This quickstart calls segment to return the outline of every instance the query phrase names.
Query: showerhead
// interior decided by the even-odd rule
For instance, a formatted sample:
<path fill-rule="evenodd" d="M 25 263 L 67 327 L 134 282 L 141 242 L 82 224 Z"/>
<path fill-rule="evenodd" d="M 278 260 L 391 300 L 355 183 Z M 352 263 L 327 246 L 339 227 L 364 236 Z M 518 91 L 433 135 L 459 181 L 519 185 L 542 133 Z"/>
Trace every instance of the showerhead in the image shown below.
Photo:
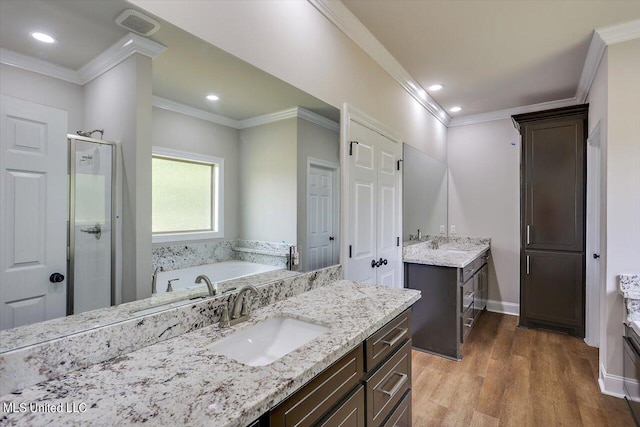
<path fill-rule="evenodd" d="M 97 130 L 87 131 L 77 131 L 77 134 L 80 136 L 88 137 L 92 137 L 92 134 L 99 132 L 100 134 L 100 139 L 103 139 L 104 129 L 95 129 Z"/>

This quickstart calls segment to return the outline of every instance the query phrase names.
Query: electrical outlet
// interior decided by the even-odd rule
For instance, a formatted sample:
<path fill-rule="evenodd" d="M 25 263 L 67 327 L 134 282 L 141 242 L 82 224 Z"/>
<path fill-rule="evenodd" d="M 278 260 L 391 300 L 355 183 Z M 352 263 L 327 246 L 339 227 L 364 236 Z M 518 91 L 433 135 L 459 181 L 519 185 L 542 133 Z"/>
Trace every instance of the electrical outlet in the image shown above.
<path fill-rule="evenodd" d="M 450 234 L 456 234 L 456 227 L 455 225 L 451 225 L 450 228 Z"/>
<path fill-rule="evenodd" d="M 446 226 L 444 225 L 440 225 L 440 233 L 444 234 L 445 232 L 446 234 Z"/>

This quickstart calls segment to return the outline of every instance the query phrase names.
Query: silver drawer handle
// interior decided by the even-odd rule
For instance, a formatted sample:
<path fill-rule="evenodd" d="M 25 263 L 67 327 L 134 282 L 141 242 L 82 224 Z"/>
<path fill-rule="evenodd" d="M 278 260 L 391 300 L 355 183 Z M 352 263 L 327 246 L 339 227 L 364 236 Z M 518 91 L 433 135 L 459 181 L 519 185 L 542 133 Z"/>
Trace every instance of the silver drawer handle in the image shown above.
<path fill-rule="evenodd" d="M 400 333 L 395 336 L 392 340 L 381 340 L 382 343 L 387 345 L 390 347 L 394 346 L 395 344 L 403 338 L 408 331 L 408 329 L 406 328 L 396 328 L 396 330 L 400 332 Z"/>
<path fill-rule="evenodd" d="M 475 319 L 471 318 L 473 319 L 470 319 L 468 323 L 465 323 L 465 326 L 468 327 L 472 327 L 474 323 Z"/>
<path fill-rule="evenodd" d="M 401 373 L 397 372 L 393 372 L 393 374 L 399 376 L 399 379 L 393 387 L 389 390 L 388 391 L 381 388 L 376 388 L 376 391 L 378 391 L 390 397 L 391 398 L 399 391 L 406 382 L 408 378 L 408 375 L 406 374 Z"/>
<path fill-rule="evenodd" d="M 470 291 L 465 294 L 465 298 L 473 298 L 475 295 L 475 291 Z"/>

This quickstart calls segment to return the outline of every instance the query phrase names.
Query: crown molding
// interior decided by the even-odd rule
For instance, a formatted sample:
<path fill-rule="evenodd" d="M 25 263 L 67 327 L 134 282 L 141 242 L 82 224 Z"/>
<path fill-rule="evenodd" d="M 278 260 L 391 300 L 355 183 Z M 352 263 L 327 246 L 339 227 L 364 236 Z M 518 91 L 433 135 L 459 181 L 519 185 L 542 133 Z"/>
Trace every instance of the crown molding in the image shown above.
<path fill-rule="evenodd" d="M 152 98 L 152 106 L 183 114 L 192 117 L 240 130 L 252 127 L 271 123 L 292 118 L 300 118 L 316 124 L 336 132 L 339 132 L 340 127 L 338 123 L 310 111 L 301 107 L 294 107 L 289 109 L 242 120 L 237 120 L 196 108 L 154 95 Z"/>
<path fill-rule="evenodd" d="M 512 115 L 527 113 L 581 104 L 575 97 L 524 106 L 478 114 L 459 117 L 452 119 L 449 127 L 453 127 L 473 124 L 511 118 Z"/>
<path fill-rule="evenodd" d="M 329 0 L 306 0 L 311 4 L 332 23 L 356 43 L 362 49 L 408 92 L 413 98 L 436 118 L 447 127 L 452 119 L 446 112 L 419 84 L 375 37 L 341 1 Z"/>
<path fill-rule="evenodd" d="M 594 31 L 578 85 L 575 97 L 580 104 L 585 102 L 592 85 L 600 63 L 606 49 L 607 45 L 596 30 Z"/>
<path fill-rule="evenodd" d="M 148 39 L 129 32 L 128 34 L 119 40 L 81 68 L 78 71 L 82 81 L 86 84 L 123 61 L 133 54 L 138 53 L 150 57 L 152 60 L 165 50 L 166 46 Z"/>
<path fill-rule="evenodd" d="M 297 116 L 302 119 L 306 120 L 315 124 L 326 128 L 335 132 L 340 132 L 340 124 L 313 112 L 301 107 L 297 107 Z"/>
<path fill-rule="evenodd" d="M 607 45 L 628 41 L 633 39 L 640 38 L 640 19 L 624 23 L 600 28 L 595 30 Z"/>
<path fill-rule="evenodd" d="M 48 76 L 79 85 L 83 84 L 79 74 L 77 71 L 45 60 L 26 55 L 4 48 L 0 48 L 0 63 L 23 69 Z"/>
<path fill-rule="evenodd" d="M 236 120 L 209 112 L 170 100 L 168 99 L 153 95 L 152 98 L 152 106 L 179 113 L 192 117 L 237 129 L 240 129 L 240 121 Z"/>

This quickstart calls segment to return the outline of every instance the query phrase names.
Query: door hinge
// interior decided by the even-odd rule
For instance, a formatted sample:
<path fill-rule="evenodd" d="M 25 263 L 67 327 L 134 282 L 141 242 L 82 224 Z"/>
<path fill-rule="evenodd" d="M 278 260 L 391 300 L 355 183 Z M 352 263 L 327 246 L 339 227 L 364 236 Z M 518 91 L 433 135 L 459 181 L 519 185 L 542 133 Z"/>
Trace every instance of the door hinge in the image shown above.
<path fill-rule="evenodd" d="M 400 165 L 402 161 L 403 163 L 403 159 L 399 159 L 398 161 L 397 159 L 397 170 L 400 171 Z"/>
<path fill-rule="evenodd" d="M 397 245 L 399 248 L 400 244 L 400 237 L 397 237 Z"/>
<path fill-rule="evenodd" d="M 349 258 L 352 258 L 352 245 L 349 245 Z"/>
<path fill-rule="evenodd" d="M 353 144 L 359 144 L 359 142 L 357 141 L 350 141 L 349 155 L 351 156 L 353 153 Z"/>

